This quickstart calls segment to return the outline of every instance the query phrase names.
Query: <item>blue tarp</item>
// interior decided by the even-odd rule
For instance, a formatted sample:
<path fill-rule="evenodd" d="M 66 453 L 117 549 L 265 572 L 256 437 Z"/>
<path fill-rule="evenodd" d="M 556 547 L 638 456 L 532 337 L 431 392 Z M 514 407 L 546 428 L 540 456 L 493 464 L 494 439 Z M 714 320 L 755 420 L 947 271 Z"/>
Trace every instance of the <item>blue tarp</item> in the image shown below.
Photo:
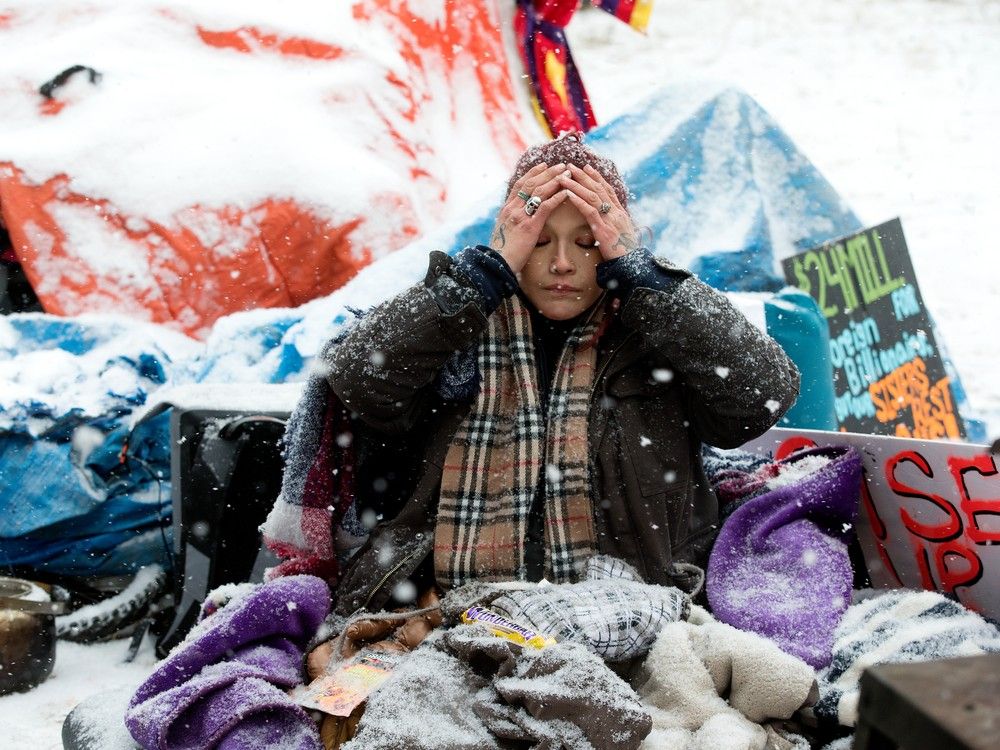
<path fill-rule="evenodd" d="M 109 575 L 129 572 L 148 562 L 165 563 L 170 521 L 169 444 L 166 414 L 145 423 L 131 441 L 130 460 L 118 461 L 130 414 L 164 386 L 203 382 L 277 383 L 304 379 L 319 346 L 355 318 L 351 309 L 375 304 L 423 277 L 428 249 L 447 248 L 451 252 L 488 239 L 503 186 L 470 219 L 422 239 L 366 268 L 348 287 L 294 310 L 259 310 L 218 320 L 207 342 L 198 344 L 159 327 L 110 318 L 63 319 L 37 314 L 0 318 L 0 364 L 19 374 L 18 387 L 0 395 L 0 565 L 24 565 L 72 575 Z M 638 223 L 648 228 L 654 252 L 688 266 L 716 288 L 740 292 L 778 292 L 782 287 L 779 259 L 863 227 L 860 221 L 768 115 L 748 96 L 731 88 L 709 96 L 679 89 L 663 91 L 635 110 L 588 135 L 588 143 L 617 162 L 633 194 L 630 207 Z M 767 328 L 802 368 L 806 388 L 782 424 L 819 429 L 835 428 L 825 323 L 810 297 L 786 288 L 763 303 Z M 32 387 L 32 373 L 55 369 L 60 376 Z"/>

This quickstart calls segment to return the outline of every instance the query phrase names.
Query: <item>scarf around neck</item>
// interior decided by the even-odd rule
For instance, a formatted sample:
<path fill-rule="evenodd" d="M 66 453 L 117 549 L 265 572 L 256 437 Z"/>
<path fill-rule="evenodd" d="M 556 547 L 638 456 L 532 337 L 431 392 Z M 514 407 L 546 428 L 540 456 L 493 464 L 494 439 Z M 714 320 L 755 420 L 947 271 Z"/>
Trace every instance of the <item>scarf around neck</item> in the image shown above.
<path fill-rule="evenodd" d="M 476 355 L 482 384 L 468 415 L 452 439 L 443 468 L 434 543 L 434 564 L 437 581 L 447 589 L 470 581 L 525 580 L 524 550 L 528 521 L 540 471 L 545 470 L 545 578 L 555 582 L 574 582 L 585 560 L 597 552 L 591 500 L 588 452 L 589 406 L 597 358 L 597 341 L 611 318 L 602 299 L 570 333 L 554 370 L 548 401 L 548 418 L 542 408 L 529 312 L 516 295 L 506 300 L 490 318 Z"/>

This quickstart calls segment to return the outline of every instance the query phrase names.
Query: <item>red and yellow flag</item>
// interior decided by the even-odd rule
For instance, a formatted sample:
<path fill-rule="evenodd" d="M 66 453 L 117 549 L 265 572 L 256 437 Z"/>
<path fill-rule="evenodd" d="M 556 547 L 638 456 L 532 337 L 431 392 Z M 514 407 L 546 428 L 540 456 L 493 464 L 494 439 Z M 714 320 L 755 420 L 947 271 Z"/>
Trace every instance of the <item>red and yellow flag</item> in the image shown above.
<path fill-rule="evenodd" d="M 531 84 L 532 104 L 541 123 L 552 137 L 566 131 L 590 131 L 597 123 L 584 86 L 569 49 L 564 29 L 580 6 L 580 0 L 518 0 L 514 22 L 520 55 Z M 593 0 L 594 6 L 606 11 L 640 31 L 646 29 L 654 0 Z"/>

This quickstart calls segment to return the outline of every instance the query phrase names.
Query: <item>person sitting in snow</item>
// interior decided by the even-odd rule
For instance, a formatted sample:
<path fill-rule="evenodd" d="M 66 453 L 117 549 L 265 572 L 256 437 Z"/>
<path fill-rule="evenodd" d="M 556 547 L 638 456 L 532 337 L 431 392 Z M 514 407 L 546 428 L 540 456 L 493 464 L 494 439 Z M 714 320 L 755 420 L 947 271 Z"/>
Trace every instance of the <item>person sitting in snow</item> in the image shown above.
<path fill-rule="evenodd" d="M 341 614 L 382 609 L 407 580 L 418 593 L 434 584 L 447 590 L 472 581 L 577 581 L 585 560 L 600 552 L 628 562 L 648 582 L 694 589 L 693 566 L 703 566 L 718 527 L 718 504 L 701 465 L 701 446 L 735 447 L 763 433 L 792 405 L 798 393 L 800 373 L 778 344 L 746 319 L 723 295 L 643 246 L 628 208 L 629 195 L 616 166 L 584 145 L 576 133 L 527 149 L 517 163 L 488 246 L 469 247 L 454 256 L 432 252 L 425 280 L 370 311 L 342 338 L 321 353 L 327 383 L 341 403 L 376 434 L 409 436 L 413 467 L 398 513 L 380 522 L 340 576 L 335 605 Z"/>
<path fill-rule="evenodd" d="M 718 524 L 719 507 L 701 461 L 702 444 L 733 448 L 765 432 L 795 402 L 799 372 L 777 344 L 743 317 L 723 296 L 642 246 L 627 207 L 629 195 L 615 166 L 569 135 L 527 150 L 515 167 L 488 246 L 467 248 L 454 257 L 434 252 L 424 281 L 361 316 L 353 328 L 327 345 L 287 428 L 283 489 L 263 529 L 265 542 L 285 560 L 268 574 L 271 581 L 202 619 L 197 630 L 133 696 L 125 721 L 140 745 L 168 749 L 174 735 L 190 746 L 336 748 L 351 738 L 349 747 L 492 747 L 492 736 L 556 747 L 638 747 L 655 723 L 632 689 L 613 671 L 645 657 L 661 629 L 687 619 Z M 319 726 L 280 692 L 298 681 L 304 649 L 311 678 L 328 672 L 363 648 L 412 651 L 377 694 L 346 716 L 325 716 Z M 479 606 L 543 634 L 558 633 L 557 643 L 526 651 L 477 627 L 456 627 Z M 705 711 L 681 723 L 693 732 L 724 706 L 705 667 L 699 667 Z M 813 671 L 803 663 L 787 706 L 766 715 L 786 717 L 811 693 Z M 643 689 L 659 708 L 670 705 L 670 689 L 652 672 Z M 665 653 L 661 672 L 674 674 L 684 659 Z M 245 707 L 234 722 L 220 705 Z M 434 732 L 426 719 L 446 709 Z M 659 728 L 676 728 L 672 713 Z M 542 579 L 566 586 L 531 586 Z"/>

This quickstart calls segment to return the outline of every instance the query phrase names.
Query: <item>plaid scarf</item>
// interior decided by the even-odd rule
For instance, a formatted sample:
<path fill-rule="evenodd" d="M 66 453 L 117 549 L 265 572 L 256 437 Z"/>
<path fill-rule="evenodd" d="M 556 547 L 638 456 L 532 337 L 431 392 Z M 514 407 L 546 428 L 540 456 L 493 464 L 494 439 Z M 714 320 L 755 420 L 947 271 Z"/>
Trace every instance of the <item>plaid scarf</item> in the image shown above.
<path fill-rule="evenodd" d="M 547 425 L 542 409 L 529 312 L 514 295 L 491 316 L 477 354 L 482 383 L 476 401 L 449 445 L 443 470 L 434 543 L 434 563 L 437 580 L 445 587 L 454 587 L 472 580 L 525 580 L 524 545 L 530 511 L 543 464 L 545 468 L 545 577 L 554 582 L 572 582 L 578 577 L 586 559 L 596 553 L 596 538 L 592 515 L 588 453 L 589 408 L 597 354 L 596 342 L 611 318 L 602 302 L 597 304 L 590 315 L 570 333 L 556 366 L 549 396 Z"/>

